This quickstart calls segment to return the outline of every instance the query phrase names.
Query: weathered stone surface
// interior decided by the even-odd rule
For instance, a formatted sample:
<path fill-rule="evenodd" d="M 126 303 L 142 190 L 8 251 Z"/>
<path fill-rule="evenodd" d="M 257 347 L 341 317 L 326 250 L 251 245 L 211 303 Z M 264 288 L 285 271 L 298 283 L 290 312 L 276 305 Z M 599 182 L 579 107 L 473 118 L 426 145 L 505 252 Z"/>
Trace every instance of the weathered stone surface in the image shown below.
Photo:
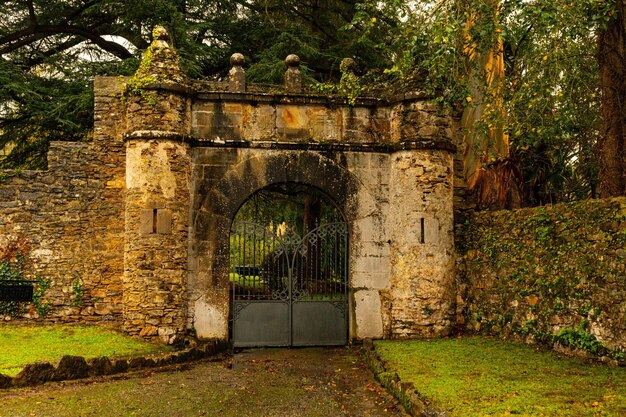
<path fill-rule="evenodd" d="M 128 360 L 128 367 L 130 370 L 154 367 L 156 364 L 155 360 L 151 358 L 141 357 L 136 357 Z"/>
<path fill-rule="evenodd" d="M 613 350 L 619 358 L 626 349 L 626 257 L 624 251 L 626 244 L 626 198 L 615 198 L 603 200 L 589 200 L 520 210 L 477 213 L 468 223 L 463 244 L 466 250 L 462 255 L 463 274 L 458 277 L 459 300 L 456 311 L 463 329 L 470 331 L 554 343 L 573 351 L 586 348 L 601 356 Z"/>
<path fill-rule="evenodd" d="M 84 378 L 89 375 L 89 367 L 84 357 L 64 355 L 59 360 L 56 365 L 53 378 L 55 380 L 67 380 Z"/>
<path fill-rule="evenodd" d="M 99 357 L 87 359 L 87 363 L 89 368 L 89 375 L 94 376 L 109 375 L 113 373 L 113 367 L 111 362 L 108 357 Z"/>
<path fill-rule="evenodd" d="M 245 72 L 243 68 L 243 65 L 245 61 L 244 56 L 240 53 L 236 53 L 231 56 L 230 61 L 232 67 L 229 72 L 229 91 L 236 92 L 244 92 L 246 88 Z"/>
<path fill-rule="evenodd" d="M 129 364 L 127 360 L 123 359 L 117 359 L 111 361 L 111 374 L 123 373 L 126 372 L 129 368 Z"/>
<path fill-rule="evenodd" d="M 137 74 L 132 79 L 96 78 L 95 85 L 94 143 L 51 143 L 48 171 L 14 173 L 0 184 L 0 241 L 19 235 L 30 237 L 36 270 L 53 282 L 45 297 L 52 305 L 48 321 L 110 322 L 134 335 L 173 344 L 192 328 L 200 338 L 229 338 L 229 229 L 236 211 L 252 194 L 269 185 L 291 181 L 322 189 L 342 211 L 349 226 L 350 291 L 356 297 L 350 313 L 351 337 L 404 337 L 445 334 L 453 324 L 449 314 L 455 303 L 452 223 L 453 187 L 462 186 L 453 175 L 453 145 L 458 136 L 449 112 L 419 95 L 405 95 L 393 102 L 369 97 L 349 103 L 346 98 L 292 93 L 298 91 L 295 60 L 290 60 L 290 91 L 277 93 L 241 83 L 240 71 L 235 71 L 236 85 L 229 93 L 227 85 L 187 81 L 164 32 L 160 29 Z M 82 305 L 74 306 L 76 278 L 80 276 Z M 113 362 L 112 372 L 124 364 Z M 232 64 L 241 67 L 240 56 Z"/>
<path fill-rule="evenodd" d="M 383 327 L 380 295 L 378 291 L 372 290 L 360 290 L 355 292 L 354 296 L 356 323 L 356 335 L 359 339 L 368 338 L 383 338 Z"/>
<path fill-rule="evenodd" d="M 54 379 L 55 371 L 54 366 L 48 362 L 37 362 L 39 363 L 28 364 L 17 374 L 13 380 L 13 385 L 18 387 L 23 386 L 28 386 L 40 384 Z"/>
<path fill-rule="evenodd" d="M 3 374 L 0 374 L 0 389 L 4 388 L 8 388 L 12 386 L 13 384 L 13 378 Z"/>

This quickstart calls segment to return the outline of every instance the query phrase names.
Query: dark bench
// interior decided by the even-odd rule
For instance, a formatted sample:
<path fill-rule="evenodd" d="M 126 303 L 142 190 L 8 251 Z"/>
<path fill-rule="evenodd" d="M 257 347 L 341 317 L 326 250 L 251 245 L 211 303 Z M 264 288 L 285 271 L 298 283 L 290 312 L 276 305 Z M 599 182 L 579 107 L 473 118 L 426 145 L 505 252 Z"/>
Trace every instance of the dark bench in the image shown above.
<path fill-rule="evenodd" d="M 33 291 L 34 287 L 33 285 L 34 281 L 20 280 L 0 280 L 0 301 L 7 302 L 13 301 L 20 302 L 29 302 L 33 300 Z"/>
<path fill-rule="evenodd" d="M 262 268 L 258 266 L 241 265 L 237 265 L 235 266 L 234 267 L 234 272 L 242 276 L 260 276 L 262 272 Z"/>

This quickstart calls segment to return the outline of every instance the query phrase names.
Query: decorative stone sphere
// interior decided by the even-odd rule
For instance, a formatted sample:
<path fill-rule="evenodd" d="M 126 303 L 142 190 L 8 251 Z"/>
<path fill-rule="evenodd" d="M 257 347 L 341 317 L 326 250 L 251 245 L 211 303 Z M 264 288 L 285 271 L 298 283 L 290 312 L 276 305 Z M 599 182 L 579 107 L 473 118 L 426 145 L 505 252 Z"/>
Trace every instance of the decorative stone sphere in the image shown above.
<path fill-rule="evenodd" d="M 235 53 L 231 55 L 230 60 L 230 64 L 233 66 L 243 66 L 243 65 L 245 61 L 244 55 L 240 53 Z"/>
<path fill-rule="evenodd" d="M 340 69 L 354 71 L 356 68 L 356 61 L 352 58 L 343 58 L 340 64 Z"/>
<path fill-rule="evenodd" d="M 294 54 L 291 54 L 287 56 L 285 60 L 285 64 L 289 67 L 299 67 L 300 63 L 300 59 L 298 55 Z"/>
<path fill-rule="evenodd" d="M 167 30 L 162 26 L 158 26 L 154 28 L 153 33 L 153 40 L 169 41 L 170 37 L 170 36 Z"/>

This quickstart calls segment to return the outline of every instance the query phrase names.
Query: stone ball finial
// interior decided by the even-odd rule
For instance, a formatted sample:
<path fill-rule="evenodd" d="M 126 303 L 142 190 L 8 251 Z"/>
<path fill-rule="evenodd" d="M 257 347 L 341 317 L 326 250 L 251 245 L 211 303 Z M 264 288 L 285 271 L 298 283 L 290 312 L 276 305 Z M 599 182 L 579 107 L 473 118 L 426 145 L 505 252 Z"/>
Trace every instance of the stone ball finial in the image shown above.
<path fill-rule="evenodd" d="M 286 57 L 285 62 L 286 66 L 292 68 L 299 67 L 300 65 L 300 59 L 298 55 L 294 54 L 291 54 Z"/>
<path fill-rule="evenodd" d="M 166 41 L 166 42 L 170 40 L 170 35 L 166 28 L 162 26 L 156 26 L 153 31 L 153 40 Z"/>
<path fill-rule="evenodd" d="M 235 53 L 231 55 L 230 60 L 230 64 L 233 66 L 242 66 L 245 62 L 245 58 L 243 54 L 239 53 Z"/>
<path fill-rule="evenodd" d="M 343 71 L 349 71 L 354 72 L 356 69 L 356 61 L 352 58 L 343 58 L 340 64 L 340 69 Z"/>

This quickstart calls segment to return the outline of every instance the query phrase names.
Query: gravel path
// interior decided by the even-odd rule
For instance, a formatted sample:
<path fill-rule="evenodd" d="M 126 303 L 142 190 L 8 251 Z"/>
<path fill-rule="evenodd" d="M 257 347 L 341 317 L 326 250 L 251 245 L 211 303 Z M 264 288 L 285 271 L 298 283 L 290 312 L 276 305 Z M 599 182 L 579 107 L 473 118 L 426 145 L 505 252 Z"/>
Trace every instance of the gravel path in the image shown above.
<path fill-rule="evenodd" d="M 243 351 L 224 361 L 218 362 L 203 361 L 190 365 L 157 372 L 146 372 L 127 375 L 122 378 L 107 378 L 47 384 L 40 387 L 0 391 L 0 416 L 116 416 L 304 416 L 405 416 L 397 404 L 373 379 L 357 352 L 351 348 L 304 348 L 300 349 L 259 349 Z"/>

